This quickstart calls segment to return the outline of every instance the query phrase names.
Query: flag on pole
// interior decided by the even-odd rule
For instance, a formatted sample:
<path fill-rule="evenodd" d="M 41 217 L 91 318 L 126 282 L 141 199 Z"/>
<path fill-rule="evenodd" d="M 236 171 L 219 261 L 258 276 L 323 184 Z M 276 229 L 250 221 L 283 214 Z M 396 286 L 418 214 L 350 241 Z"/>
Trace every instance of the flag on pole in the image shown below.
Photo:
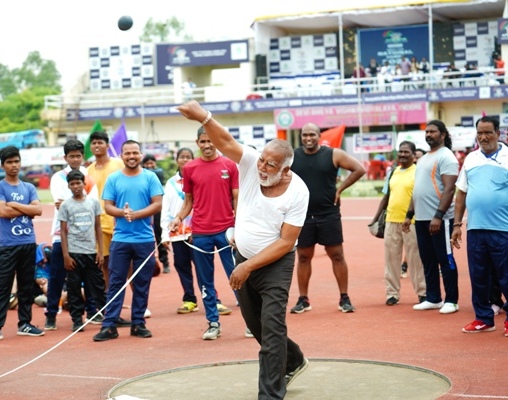
<path fill-rule="evenodd" d="M 84 156 L 85 161 L 88 160 L 93 157 L 93 153 L 91 149 L 91 145 L 90 136 L 93 133 L 97 131 L 103 131 L 103 128 L 101 123 L 100 120 L 96 120 L 90 132 L 90 134 L 85 143 Z"/>
<path fill-rule="evenodd" d="M 344 135 L 346 127 L 345 125 L 340 125 L 340 126 L 332 128 L 322 132 L 320 136 L 319 144 L 325 146 L 333 148 L 341 148 Z"/>
<path fill-rule="evenodd" d="M 121 153 L 121 148 L 123 143 L 128 140 L 125 124 L 123 121 L 122 123 L 110 141 L 108 150 L 108 154 L 113 157 L 119 157 Z"/>

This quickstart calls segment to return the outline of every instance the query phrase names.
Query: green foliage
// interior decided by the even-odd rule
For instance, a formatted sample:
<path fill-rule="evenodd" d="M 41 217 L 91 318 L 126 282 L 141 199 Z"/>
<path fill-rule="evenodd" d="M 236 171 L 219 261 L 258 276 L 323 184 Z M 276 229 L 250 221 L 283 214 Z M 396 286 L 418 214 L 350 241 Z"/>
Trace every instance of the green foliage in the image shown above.
<path fill-rule="evenodd" d="M 54 61 L 42 59 L 39 51 L 33 51 L 28 54 L 21 67 L 10 70 L 4 65 L 0 64 L 0 132 L 12 132 L 35 128 L 39 129 L 45 125 L 40 118 L 40 113 L 44 106 L 44 96 L 58 94 L 61 92 L 60 79 L 60 74 L 57 69 Z"/>
<path fill-rule="evenodd" d="M 161 168 L 163 170 L 164 174 L 164 182 L 167 182 L 168 179 L 175 175 L 177 169 L 177 165 L 175 161 L 172 157 L 165 158 L 167 159 L 157 161 L 157 166 Z"/>
<path fill-rule="evenodd" d="M 35 128 L 39 129 L 45 125 L 40 118 L 40 113 L 44 106 L 44 96 L 59 93 L 56 88 L 37 87 L 32 89 L 27 89 L 22 92 L 9 95 L 4 100 L 0 102 L 0 132 L 11 132 Z"/>
<path fill-rule="evenodd" d="M 184 32 L 185 28 L 185 23 L 173 16 L 169 20 L 154 22 L 153 18 L 150 18 L 146 23 L 142 34 L 139 38 L 141 42 L 150 42 L 161 43 L 169 41 L 187 41 L 192 40 L 192 37 Z"/>

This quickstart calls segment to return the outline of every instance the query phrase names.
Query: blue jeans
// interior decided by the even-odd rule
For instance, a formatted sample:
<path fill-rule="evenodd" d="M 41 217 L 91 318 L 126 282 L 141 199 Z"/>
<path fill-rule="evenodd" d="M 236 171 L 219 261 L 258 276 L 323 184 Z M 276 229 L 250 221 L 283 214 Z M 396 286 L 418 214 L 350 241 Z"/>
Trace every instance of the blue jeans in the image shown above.
<path fill-rule="evenodd" d="M 494 313 L 491 307 L 490 296 L 492 283 L 491 276 L 494 269 L 497 276 L 500 288 L 507 300 L 508 296 L 508 232 L 487 230 L 475 230 L 467 230 L 467 252 L 470 278 L 472 289 L 472 302 L 475 313 L 475 318 L 483 322 L 488 325 L 494 326 Z"/>
<path fill-rule="evenodd" d="M 107 300 L 106 315 L 102 326 L 105 327 L 115 326 L 121 312 L 124 301 L 125 293 L 124 289 L 113 301 L 112 299 L 126 283 L 129 269 L 132 262 L 134 274 L 147 259 L 146 263 L 132 281 L 132 289 L 133 293 L 132 298 L 131 315 L 132 325 L 145 324 L 144 314 L 148 305 L 149 290 L 156 262 L 153 252 L 156 246 L 153 241 L 145 243 L 133 243 L 117 242 L 113 241 L 110 246 L 109 269 L 109 285 L 107 293 Z"/>
<path fill-rule="evenodd" d="M 438 303 L 442 301 L 440 286 L 440 280 L 439 271 L 441 270 L 445 292 L 445 302 L 454 303 L 458 303 L 458 275 L 457 266 L 453 254 L 450 240 L 454 219 L 442 220 L 441 228 L 438 234 L 434 235 L 430 235 L 429 231 L 430 221 L 415 221 L 415 227 L 420 257 L 423 265 L 426 284 L 426 293 L 427 301 L 434 303 Z"/>
<path fill-rule="evenodd" d="M 219 317 L 217 306 L 217 296 L 214 283 L 214 254 L 206 254 L 193 249 L 193 254 L 199 286 L 201 291 L 206 317 L 209 322 L 219 322 Z M 193 234 L 193 245 L 202 250 L 208 252 L 212 252 L 215 248 L 220 249 L 228 246 L 229 244 L 226 238 L 225 231 L 211 235 L 207 235 Z M 231 249 L 227 248 L 220 252 L 219 255 L 228 279 L 234 268 L 234 263 Z"/>

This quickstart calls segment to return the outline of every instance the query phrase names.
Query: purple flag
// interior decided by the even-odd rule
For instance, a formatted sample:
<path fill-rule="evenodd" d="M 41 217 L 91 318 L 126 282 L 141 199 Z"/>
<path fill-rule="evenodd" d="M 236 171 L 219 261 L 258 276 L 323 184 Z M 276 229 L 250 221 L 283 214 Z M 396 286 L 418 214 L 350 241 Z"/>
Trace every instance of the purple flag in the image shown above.
<path fill-rule="evenodd" d="M 110 141 L 109 145 L 108 154 L 113 157 L 119 157 L 121 154 L 121 148 L 123 143 L 128 140 L 125 124 L 123 121 L 122 123 Z"/>

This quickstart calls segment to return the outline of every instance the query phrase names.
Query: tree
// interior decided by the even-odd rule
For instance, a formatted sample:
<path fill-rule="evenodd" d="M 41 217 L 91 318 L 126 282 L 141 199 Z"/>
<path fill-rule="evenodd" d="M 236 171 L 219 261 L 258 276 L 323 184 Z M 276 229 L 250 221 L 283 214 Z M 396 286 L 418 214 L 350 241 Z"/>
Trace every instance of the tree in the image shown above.
<path fill-rule="evenodd" d="M 45 125 L 40 118 L 40 113 L 44 106 L 44 96 L 49 95 L 58 94 L 60 91 L 55 88 L 40 88 L 27 89 L 20 93 L 16 93 L 9 95 L 0 102 L 0 132 L 12 132 L 35 128 L 40 129 Z"/>
<path fill-rule="evenodd" d="M 153 18 L 151 18 L 147 21 L 143 30 L 143 34 L 139 38 L 141 42 L 148 42 L 161 43 L 171 41 L 188 41 L 192 40 L 192 37 L 184 32 L 185 27 L 185 23 L 173 16 L 169 20 L 154 22 Z"/>
<path fill-rule="evenodd" d="M 58 94 L 61 92 L 60 80 L 60 74 L 57 69 L 54 61 L 42 59 L 39 51 L 34 51 L 29 53 L 21 67 L 10 70 L 7 66 L 0 64 L 0 132 L 11 132 L 35 128 L 39 129 L 45 125 L 40 118 L 40 113 L 44 106 L 44 96 Z"/>
<path fill-rule="evenodd" d="M 61 90 L 59 82 L 61 76 L 57 69 L 54 61 L 42 59 L 40 54 L 37 50 L 29 53 L 27 57 L 23 63 L 21 68 L 12 70 L 18 91 L 27 88 L 34 88 L 38 87 L 51 88 Z"/>

